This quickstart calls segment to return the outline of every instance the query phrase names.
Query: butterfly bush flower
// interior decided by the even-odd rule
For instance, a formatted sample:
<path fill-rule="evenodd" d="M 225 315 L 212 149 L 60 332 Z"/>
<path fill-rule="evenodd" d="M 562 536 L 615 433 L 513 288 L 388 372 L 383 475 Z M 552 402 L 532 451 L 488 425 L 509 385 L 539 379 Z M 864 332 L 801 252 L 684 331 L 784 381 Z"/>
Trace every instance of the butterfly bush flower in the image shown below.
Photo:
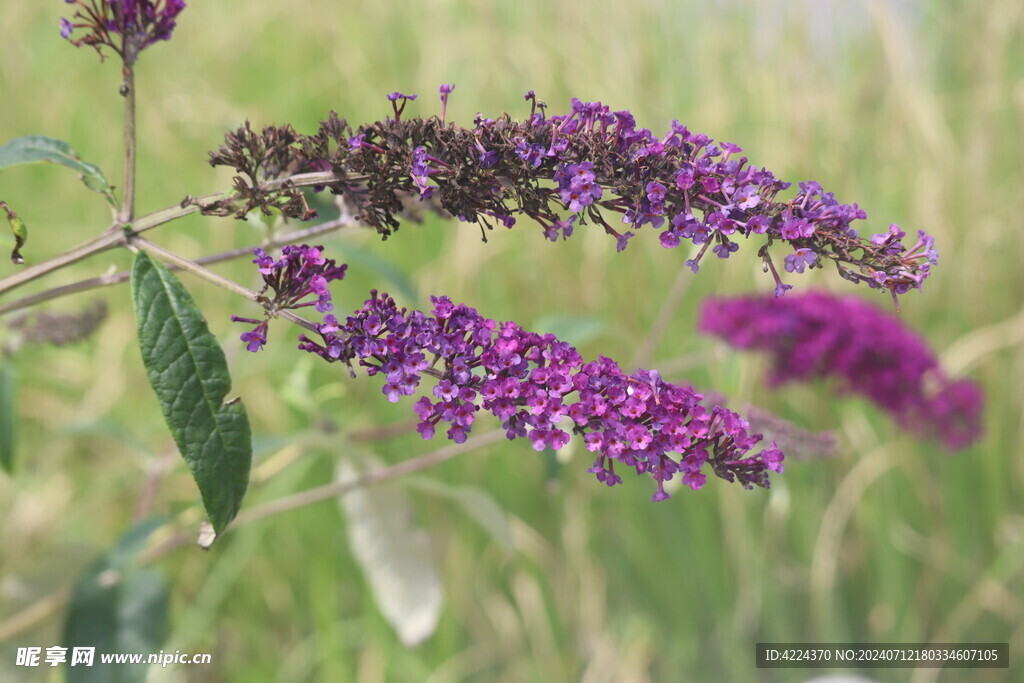
<path fill-rule="evenodd" d="M 319 313 L 326 313 L 334 309 L 328 285 L 330 281 L 343 279 L 347 268 L 345 264 L 337 266 L 334 260 L 324 258 L 321 246 L 290 245 L 283 247 L 281 258 L 276 260 L 259 248 L 254 250 L 256 257 L 253 261 L 257 266 L 265 284 L 260 294 L 260 300 L 266 310 L 264 320 L 232 316 L 232 322 L 242 322 L 257 325 L 254 329 L 242 334 L 240 338 L 251 352 L 259 351 L 266 344 L 269 319 L 281 310 L 302 308 L 313 306 Z M 269 289 L 274 293 L 272 297 L 265 296 Z"/>
<path fill-rule="evenodd" d="M 443 124 L 445 119 L 448 100 L 451 93 L 455 88 L 454 84 L 442 84 L 439 88 L 440 99 L 442 103 L 441 120 Z"/>
<path fill-rule="evenodd" d="M 405 108 L 408 102 L 416 100 L 418 95 L 414 94 L 404 94 L 396 91 L 389 94 L 387 98 L 392 104 L 396 122 L 400 120 L 401 115 Z M 447 103 L 445 99 L 445 104 Z"/>
<path fill-rule="evenodd" d="M 949 450 L 966 447 L 980 437 L 984 395 L 974 381 L 948 379 L 924 340 L 891 315 L 855 297 L 839 297 L 823 293 L 811 293 L 778 299 L 759 297 L 720 298 L 704 301 L 699 320 L 700 331 L 715 335 L 736 348 L 767 351 L 773 359 L 768 381 L 771 386 L 823 377 L 835 378 L 843 391 L 864 396 L 890 414 L 899 425 L 920 436 L 937 436 Z"/>
<path fill-rule="evenodd" d="M 84 45 L 93 46 L 103 56 L 101 48 L 107 46 L 116 52 L 128 68 L 133 64 L 142 50 L 161 40 L 169 40 L 176 25 L 176 18 L 187 5 L 183 0 L 65 0 L 66 4 L 75 6 L 76 10 L 71 19 L 61 18 L 61 36 L 77 47 Z M 72 37 L 76 31 L 85 31 L 81 37 Z"/>
<path fill-rule="evenodd" d="M 720 259 L 731 257 L 748 240 L 774 279 L 776 296 L 792 287 L 783 282 L 769 252 L 780 250 L 786 272 L 797 274 L 833 261 L 841 277 L 898 295 L 919 287 L 937 258 L 933 238 L 920 231 L 917 244 L 907 247 L 899 226 L 865 240 L 854 226 L 867 215 L 857 204 L 843 204 L 816 182 L 800 182 L 794 197 L 781 197 L 790 185 L 765 168 L 751 165 L 739 146 L 692 132 L 676 120 L 663 135 L 638 126 L 630 111 L 614 111 L 599 102 L 572 100 L 569 112 L 550 116 L 531 90 L 526 96 L 532 107 L 528 118 L 518 121 L 505 114 L 493 120 L 478 114 L 471 129 L 443 122 L 451 88 L 441 86 L 442 117 L 400 118 L 413 95 L 391 93 L 394 116 L 353 129 L 333 112 L 313 136 L 298 135 L 287 151 L 291 162 L 274 168 L 311 168 L 312 161 L 328 164 L 336 178 L 326 186 L 344 198 L 357 218 L 386 237 L 398 228 L 401 198 L 410 194 L 432 199 L 453 218 L 480 224 L 483 235 L 496 224 L 511 226 L 518 214 L 533 220 L 547 239 L 571 234 L 565 226 L 595 224 L 612 237 L 620 252 L 641 229 L 658 232 L 661 246 L 672 249 L 688 244 L 694 251 L 685 262 L 695 273 L 708 250 Z M 240 215 L 267 202 L 257 187 L 202 207 L 204 212 Z M 260 166 L 260 146 L 240 150 L 236 135 L 210 157 L 213 165 Z M 609 217 L 619 213 L 623 227 L 615 228 Z"/>
<path fill-rule="evenodd" d="M 320 341 L 301 335 L 299 348 L 331 361 L 358 364 L 383 380 L 382 393 L 391 403 L 418 394 L 424 374 L 439 380 L 429 392 L 415 400 L 414 410 L 419 418 L 418 430 L 424 439 L 431 439 L 439 429 L 458 444 L 465 441 L 480 414 L 487 411 L 499 419 L 509 439 L 528 438 L 535 450 L 565 447 L 571 435 L 560 426 L 571 420 L 571 429 L 597 457 L 589 471 L 609 487 L 622 482 L 620 472 L 627 468 L 656 480 L 655 501 L 669 498 L 663 484 L 677 476 L 694 491 L 704 486 L 706 464 L 719 477 L 750 487 L 769 485 L 768 471 L 782 472 L 783 452 L 774 444 L 752 456 L 749 451 L 762 439 L 740 415 L 718 406 L 708 409 L 701 402 L 703 397 L 691 388 L 666 382 L 656 371 L 639 370 L 627 376 L 612 359 L 584 362 L 575 348 L 551 335 L 527 332 L 513 322 L 496 323 L 466 305 L 455 305 L 448 297 L 432 297 L 432 312 L 399 309 L 391 297 L 373 291 L 369 300 L 342 323 L 330 314 L 318 328 Z"/>

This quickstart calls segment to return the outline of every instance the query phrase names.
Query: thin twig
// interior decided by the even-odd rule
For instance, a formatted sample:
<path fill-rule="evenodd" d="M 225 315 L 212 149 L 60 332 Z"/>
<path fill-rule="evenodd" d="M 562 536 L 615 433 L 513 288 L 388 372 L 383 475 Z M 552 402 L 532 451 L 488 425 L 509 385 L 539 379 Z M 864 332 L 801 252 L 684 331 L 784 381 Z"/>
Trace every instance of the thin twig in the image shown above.
<path fill-rule="evenodd" d="M 17 288 L 49 273 L 109 249 L 123 242 L 125 237 L 118 232 L 111 232 L 107 231 L 65 252 L 43 262 L 26 267 L 0 280 L 0 294 Z"/>
<path fill-rule="evenodd" d="M 219 275 L 190 260 L 184 258 L 138 235 L 134 235 L 128 238 L 130 243 L 142 250 L 158 256 L 163 260 L 171 262 L 180 269 L 193 274 L 215 285 L 254 301 L 259 301 L 259 293 L 243 286 Z"/>
<path fill-rule="evenodd" d="M 415 430 L 419 420 L 414 418 L 410 420 L 378 426 L 352 432 L 348 434 L 348 439 L 353 442 L 364 442 L 397 437 L 411 432 Z"/>
<path fill-rule="evenodd" d="M 123 231 L 129 228 L 116 223 L 104 232 L 56 256 L 18 271 L 0 280 L 0 295 L 71 264 L 118 246 L 125 246 L 127 239 Z M 209 203 L 231 196 L 234 190 L 202 196 L 180 204 L 164 208 L 135 220 L 130 227 L 132 234 L 139 234 L 181 217 L 198 211 Z M 352 180 L 351 177 L 340 176 L 329 171 L 300 174 L 268 181 L 261 186 L 264 191 L 273 191 L 290 182 L 295 187 L 325 185 L 337 180 Z"/>
<path fill-rule="evenodd" d="M 414 472 L 420 471 L 476 449 L 496 442 L 504 437 L 504 430 L 494 430 L 479 434 L 464 444 L 452 444 L 422 456 L 372 471 L 353 481 L 343 483 L 339 482 L 302 491 L 243 511 L 228 528 L 233 529 L 286 512 L 338 496 L 357 488 L 371 485 Z M 63 608 L 71 597 L 71 586 L 64 586 L 0 622 L 0 641 L 8 640 L 28 630 Z M 177 532 L 139 556 L 139 564 L 152 564 L 177 549 L 195 543 L 195 531 L 191 529 Z"/>
<path fill-rule="evenodd" d="M 351 481 L 337 482 L 309 489 L 256 506 L 240 512 L 231 525 L 231 529 L 286 512 L 337 497 L 357 488 L 368 486 L 415 472 L 421 471 L 477 448 L 499 441 L 506 433 L 502 430 L 493 430 L 479 435 L 467 444 L 453 444 L 424 455 L 371 471 Z"/>
<path fill-rule="evenodd" d="M 137 524 L 151 514 L 151 510 L 159 492 L 160 486 L 165 477 L 178 461 L 178 453 L 176 448 L 172 446 L 163 450 L 147 467 L 144 480 L 140 491 L 136 499 L 136 504 L 132 516 L 132 521 Z"/>
<path fill-rule="evenodd" d="M 261 303 L 270 312 L 273 317 L 279 317 L 301 326 L 311 331 L 318 331 L 315 323 L 288 310 L 277 310 L 268 305 L 265 299 L 257 292 L 219 275 L 148 240 L 137 235 L 133 235 L 129 239 L 132 245 L 140 249 L 158 256 L 162 259 L 177 265 L 180 269 L 193 274 L 217 286 L 242 296 L 254 302 Z"/>
<path fill-rule="evenodd" d="M 193 260 L 195 264 L 204 265 L 218 263 L 252 255 L 255 247 L 275 247 L 296 242 L 345 228 L 361 225 L 348 218 L 340 218 L 322 223 L 312 227 L 280 235 L 267 242 L 251 246 L 238 248 Z M 131 271 L 120 271 L 56 287 L 4 304 L 0 306 L 0 316 L 44 302 L 81 292 L 122 283 L 130 279 Z M 170 270 L 182 270 L 174 263 L 169 264 Z"/>

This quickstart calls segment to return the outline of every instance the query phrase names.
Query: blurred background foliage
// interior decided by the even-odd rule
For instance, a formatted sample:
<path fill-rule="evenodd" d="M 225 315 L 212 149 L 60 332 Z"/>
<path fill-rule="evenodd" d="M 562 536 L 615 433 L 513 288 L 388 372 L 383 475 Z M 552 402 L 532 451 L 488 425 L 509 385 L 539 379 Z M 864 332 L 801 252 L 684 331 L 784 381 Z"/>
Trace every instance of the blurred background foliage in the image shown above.
<path fill-rule="evenodd" d="M 828 0 L 675 2 L 330 2 L 256 3 L 190 2 L 171 41 L 146 51 L 139 63 L 139 213 L 228 186 L 230 176 L 205 164 L 225 132 L 249 118 L 255 126 L 288 122 L 309 133 L 332 108 L 355 124 L 386 116 L 390 91 L 419 93 L 412 113 L 437 114 L 437 85 L 456 83 L 447 116 L 467 126 L 475 114 L 529 113 L 521 95 L 532 88 L 559 113 L 573 96 L 633 110 L 639 125 L 663 132 L 672 120 L 744 148 L 744 154 L 789 181 L 810 179 L 867 210 L 872 233 L 893 222 L 936 235 L 941 261 L 923 290 L 904 296 L 902 320 L 925 335 L 953 374 L 967 374 L 982 384 L 988 397 L 984 439 L 955 456 L 903 434 L 872 406 L 819 385 L 763 389 L 763 360 L 731 352 L 695 333 L 696 306 L 708 295 L 772 290 L 747 244 L 731 261 L 708 263 L 695 278 L 683 267 L 684 253 L 662 249 L 652 233 L 642 233 L 622 255 L 594 228 L 554 245 L 524 221 L 481 242 L 477 226 L 435 220 L 405 226 L 387 242 L 358 229 L 321 241 L 352 268 L 334 290 L 339 312 L 356 308 L 372 287 L 394 292 L 403 306 L 426 307 L 429 294 L 447 294 L 493 318 L 564 333 L 588 358 L 603 354 L 767 408 L 806 428 L 837 430 L 840 450 L 834 459 L 790 460 L 770 491 L 749 492 L 719 480 L 653 505 L 649 481 L 627 477 L 624 486 L 607 490 L 586 473 L 588 453 L 578 451 L 563 468 L 523 443 L 488 445 L 427 472 L 435 482 L 484 490 L 508 513 L 511 551 L 430 486 L 409 489 L 415 523 L 427 530 L 447 598 L 436 634 L 415 649 L 405 649 L 379 613 L 350 551 L 339 506 L 327 501 L 238 528 L 205 554 L 189 544 L 157 560 L 173 581 L 168 651 L 212 652 L 214 664 L 153 671 L 150 680 L 513 681 L 806 680 L 809 670 L 756 671 L 753 644 L 760 641 L 1008 642 L 1014 669 L 943 674 L 933 669 L 871 671 L 879 681 L 1016 680 L 1024 670 L 1024 532 L 1022 434 L 1024 419 L 1024 276 L 1019 264 L 1024 245 L 1019 207 L 1024 153 L 1024 6 L 1016 0 Z M 18 471 L 0 481 L 0 678 L 51 680 L 49 671 L 13 667 L 16 647 L 59 643 L 68 587 L 85 567 L 148 513 L 178 513 L 197 504 L 196 489 L 172 444 L 140 363 L 127 287 L 119 286 L 52 302 L 48 310 L 78 311 L 102 297 L 110 317 L 89 341 L 67 348 L 28 347 L 8 360 L 20 375 Z M 414 434 L 356 442 L 352 432 L 409 420 L 412 403 L 388 404 L 376 383 L 297 354 L 294 329 L 279 321 L 260 355 L 246 354 L 228 317 L 255 312 L 224 292 L 183 276 L 229 355 L 235 390 L 247 403 L 259 451 L 247 506 L 331 481 L 340 457 L 396 462 L 437 449 Z M 57 25 L 66 5 L 55 2 L 6 3 L 0 29 L 0 139 L 39 133 L 62 138 L 118 180 L 121 148 L 119 66 L 61 41 Z M 28 261 L 41 261 L 106 228 L 109 210 L 62 168 L 39 165 L 0 172 L 0 193 L 29 224 Z M 150 234 L 180 255 L 198 256 L 258 242 L 263 233 L 246 222 L 191 216 Z M 129 266 L 130 253 L 108 252 L 12 296 Z M 793 278 L 797 287 L 849 293 L 854 287 L 829 270 Z M 251 287 L 256 273 L 244 259 L 216 269 Z M 887 307 L 886 297 L 860 287 L 859 294 Z"/>

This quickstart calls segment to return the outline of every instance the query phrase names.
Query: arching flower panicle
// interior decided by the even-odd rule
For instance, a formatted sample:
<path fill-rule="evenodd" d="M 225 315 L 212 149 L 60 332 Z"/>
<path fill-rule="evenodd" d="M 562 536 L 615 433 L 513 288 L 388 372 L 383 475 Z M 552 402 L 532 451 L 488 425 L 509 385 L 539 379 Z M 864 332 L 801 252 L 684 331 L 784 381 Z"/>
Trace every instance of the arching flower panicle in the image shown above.
<path fill-rule="evenodd" d="M 513 322 L 499 323 L 445 297 L 432 297 L 433 309 L 429 312 L 401 310 L 390 296 L 373 291 L 370 298 L 342 324 L 330 316 L 318 327 L 319 341 L 302 335 L 299 348 L 331 361 L 355 363 L 383 379 L 381 392 L 391 403 L 425 391 L 420 385 L 424 374 L 440 380 L 414 403 L 419 433 L 428 440 L 441 430 L 457 444 L 466 440 L 480 414 L 487 411 L 499 419 L 509 439 L 527 438 L 535 450 L 563 448 L 570 440 L 564 418 L 571 420 L 571 430 L 596 457 L 590 471 L 608 485 L 620 484 L 624 468 L 653 477 L 656 484 L 654 500 L 669 498 L 664 484 L 677 477 L 693 490 L 703 487 L 705 464 L 719 477 L 750 487 L 769 485 L 768 473 L 782 471 L 783 452 L 774 444 L 753 455 L 751 451 L 761 439 L 739 415 L 719 406 L 708 408 L 694 389 L 664 381 L 657 372 L 640 370 L 628 375 L 609 357 L 586 363 L 575 348 L 551 335 L 528 332 Z"/>
<path fill-rule="evenodd" d="M 398 228 L 404 197 L 417 196 L 462 221 L 477 222 L 487 230 L 497 223 L 510 227 L 518 214 L 532 219 L 546 239 L 571 234 L 555 226 L 596 224 L 615 240 L 616 249 L 622 252 L 643 228 L 659 232 L 660 245 L 670 249 L 686 244 L 698 248 L 685 262 L 695 273 L 708 251 L 721 260 L 734 256 L 743 242 L 755 241 L 754 250 L 774 279 L 775 293 L 781 295 L 793 286 L 782 281 L 785 272 L 796 275 L 832 261 L 843 278 L 897 295 L 920 286 L 937 258 L 933 239 L 922 231 L 916 244 L 907 248 L 901 240 L 905 233 L 894 225 L 885 233 L 863 240 L 854 224 L 867 216 L 857 204 L 843 204 L 816 182 L 800 182 L 795 197 L 782 197 L 791 184 L 776 177 L 770 170 L 751 165 L 739 146 L 694 133 L 675 121 L 662 137 L 638 126 L 629 111 L 612 111 L 604 104 L 573 99 L 568 113 L 549 115 L 532 92 L 525 97 L 531 104 L 530 117 L 519 121 L 506 114 L 492 120 L 479 114 L 472 128 L 462 128 L 444 120 L 450 86 L 441 86 L 442 117 L 402 117 L 413 96 L 396 92 L 389 94 L 395 116 L 353 129 L 333 112 L 314 136 L 298 136 L 285 150 L 290 162 L 273 164 L 276 169 L 331 169 L 336 179 L 325 186 L 344 197 L 354 215 L 386 237 Z M 229 135 L 228 144 L 213 156 L 213 162 L 242 169 L 262 166 L 254 155 L 271 144 L 240 149 L 241 131 Z M 235 216 L 263 203 L 251 197 L 249 185 Z M 617 212 L 626 227 L 617 229 L 607 217 Z M 772 255 L 780 250 L 784 271 L 776 267 Z M 226 211 L 222 202 L 203 211 Z M 299 202 L 282 211 L 301 212 Z"/>
<path fill-rule="evenodd" d="M 723 339 L 735 348 L 768 351 L 773 364 L 767 379 L 772 386 L 822 377 L 836 379 L 842 391 L 862 395 L 890 414 L 899 425 L 922 437 L 936 437 L 950 450 L 965 448 L 981 436 L 984 396 L 979 386 L 968 380 L 954 380 L 946 376 L 925 340 L 902 324 L 898 318 L 856 297 L 815 292 L 781 298 L 759 297 L 718 298 L 705 301 L 700 312 L 700 330 Z M 890 238 L 882 235 L 878 241 L 883 244 Z"/>

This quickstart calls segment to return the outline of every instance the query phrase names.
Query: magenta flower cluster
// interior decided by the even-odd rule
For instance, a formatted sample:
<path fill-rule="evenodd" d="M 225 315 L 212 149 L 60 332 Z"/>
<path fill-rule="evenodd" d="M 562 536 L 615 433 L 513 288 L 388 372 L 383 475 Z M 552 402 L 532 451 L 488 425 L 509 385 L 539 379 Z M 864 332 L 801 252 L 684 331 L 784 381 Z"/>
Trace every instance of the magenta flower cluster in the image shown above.
<path fill-rule="evenodd" d="M 821 292 L 783 298 L 751 297 L 709 299 L 703 303 L 699 324 L 701 331 L 718 336 L 735 348 L 768 351 L 773 364 L 767 381 L 772 385 L 818 378 L 835 378 L 843 391 L 864 396 L 890 414 L 903 427 L 922 437 L 937 437 L 949 449 L 960 449 L 973 443 L 981 434 L 984 397 L 980 388 L 970 380 L 954 380 L 946 376 L 925 341 L 893 316 L 855 297 L 839 297 Z"/>
<path fill-rule="evenodd" d="M 630 111 L 614 111 L 599 102 L 572 101 L 569 113 L 550 116 L 531 90 L 526 96 L 532 111 L 525 120 L 515 120 L 506 114 L 494 120 L 478 115 L 473 127 L 460 127 L 443 121 L 452 87 L 441 88 L 442 117 L 402 118 L 413 95 L 391 92 L 393 116 L 354 130 L 333 112 L 314 135 L 297 135 L 290 127 L 265 129 L 266 144 L 242 146 L 239 134 L 229 135 L 225 146 L 211 155 L 212 164 L 281 171 L 266 178 L 282 178 L 285 169 L 308 171 L 330 169 L 336 178 L 324 185 L 343 197 L 354 215 L 386 237 L 398 228 L 405 198 L 418 196 L 462 221 L 480 223 L 483 233 L 497 225 L 512 227 L 521 215 L 535 221 L 548 239 L 566 238 L 582 225 L 596 224 L 615 239 L 620 252 L 644 225 L 658 231 L 662 246 L 695 245 L 693 257 L 685 262 L 695 273 L 706 254 L 729 259 L 745 240 L 755 240 L 757 255 L 774 278 L 777 297 L 788 289 L 768 251 L 781 246 L 784 269 L 795 275 L 833 260 L 841 277 L 898 295 L 920 286 L 937 258 L 932 238 L 921 232 L 917 246 L 905 247 L 899 227 L 863 239 L 853 225 L 867 215 L 857 204 L 843 204 L 816 182 L 803 182 L 791 200 L 778 196 L 791 185 L 775 177 L 771 171 L 750 165 L 739 146 L 690 131 L 676 120 L 663 136 L 639 127 Z M 263 194 L 297 192 L 297 187 L 264 191 L 250 183 L 236 197 L 203 207 L 203 212 L 240 215 L 269 203 Z M 612 214 L 620 214 L 624 229 L 608 222 Z"/>
<path fill-rule="evenodd" d="M 73 19 L 61 18 L 61 36 L 77 46 L 88 45 L 100 50 L 101 46 L 107 46 L 117 52 L 127 66 L 132 66 L 141 50 L 161 40 L 169 40 L 176 25 L 176 18 L 186 7 L 184 0 L 65 0 L 66 4 L 77 6 Z M 71 34 L 77 30 L 86 30 L 85 36 L 75 39 Z"/>
<path fill-rule="evenodd" d="M 259 248 L 253 250 L 257 258 L 253 260 L 265 282 L 259 298 L 267 310 L 263 320 L 232 316 L 232 322 L 242 322 L 257 325 L 254 329 L 242 334 L 240 338 L 251 352 L 259 351 L 266 344 L 269 320 L 278 310 L 297 309 L 312 306 L 319 312 L 326 313 L 334 309 L 328 285 L 330 281 L 343 279 L 347 268 L 345 264 L 338 266 L 333 259 L 325 259 L 320 246 L 289 245 L 282 248 L 282 257 L 276 260 Z M 268 289 L 273 291 L 273 297 L 265 296 Z"/>
<path fill-rule="evenodd" d="M 654 501 L 669 498 L 663 484 L 677 476 L 695 491 L 706 482 L 705 464 L 725 480 L 768 487 L 768 471 L 782 472 L 783 452 L 774 444 L 752 456 L 746 455 L 762 437 L 749 432 L 749 424 L 739 415 L 718 406 L 708 409 L 701 404 L 702 396 L 690 388 L 666 382 L 654 371 L 640 370 L 627 376 L 614 361 L 606 358 L 585 363 L 575 348 L 550 334 L 542 335 L 525 331 L 513 322 L 497 323 L 465 305 L 455 305 L 446 297 L 433 297 L 432 313 L 399 309 L 391 297 L 374 291 L 368 301 L 342 323 L 329 314 L 318 327 L 321 342 L 301 335 L 299 348 L 317 354 L 329 361 L 358 362 L 371 374 L 383 377 L 382 393 L 392 402 L 417 393 L 424 373 L 439 379 L 430 394 L 415 401 L 419 434 L 430 440 L 441 425 L 447 425 L 446 436 L 456 442 L 464 442 L 481 410 L 498 417 L 509 439 L 526 436 L 536 450 L 559 449 L 568 443 L 571 429 L 597 457 L 589 471 L 610 487 L 623 481 L 615 466 L 651 476 L 657 483 Z"/>

